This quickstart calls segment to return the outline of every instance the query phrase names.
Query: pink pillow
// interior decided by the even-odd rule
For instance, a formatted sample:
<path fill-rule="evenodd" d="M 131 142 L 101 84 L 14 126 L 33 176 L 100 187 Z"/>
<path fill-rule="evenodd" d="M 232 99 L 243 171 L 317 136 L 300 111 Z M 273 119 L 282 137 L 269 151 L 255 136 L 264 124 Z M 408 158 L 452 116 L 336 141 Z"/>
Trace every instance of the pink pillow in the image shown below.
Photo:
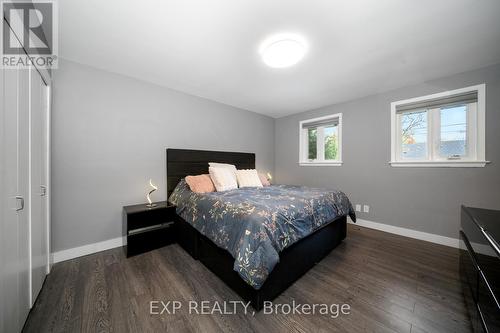
<path fill-rule="evenodd" d="M 215 192 L 215 188 L 213 183 L 209 175 L 207 174 L 202 174 L 204 175 L 190 176 L 185 177 L 186 182 L 189 186 L 192 192 L 199 193 Z"/>
<path fill-rule="evenodd" d="M 269 186 L 271 185 L 268 179 L 267 180 L 267 176 L 261 173 L 258 174 L 261 182 L 263 186 Z"/>

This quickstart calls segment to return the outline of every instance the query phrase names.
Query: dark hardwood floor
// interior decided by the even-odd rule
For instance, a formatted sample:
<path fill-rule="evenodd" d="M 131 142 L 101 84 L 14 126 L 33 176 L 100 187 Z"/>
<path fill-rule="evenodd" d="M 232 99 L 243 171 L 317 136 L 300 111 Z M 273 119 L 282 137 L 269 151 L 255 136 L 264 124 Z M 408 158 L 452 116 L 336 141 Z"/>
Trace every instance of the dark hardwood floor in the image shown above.
<path fill-rule="evenodd" d="M 201 264 L 193 259 L 176 244 L 138 256 L 126 259 L 121 249 L 115 249 L 57 264 L 53 268 L 25 326 L 24 332 L 258 332 L 442 332 L 470 332 L 471 328 L 462 296 L 458 273 L 458 250 L 434 244 L 349 225 L 348 237 L 342 244 L 273 302 L 291 304 L 293 299 L 298 303 L 348 303 L 351 307 L 351 313 L 334 319 L 327 315 L 270 314 L 258 313 L 245 315 L 241 310 L 235 315 L 189 315 L 186 304 L 191 300 L 239 300 L 238 296 Z M 175 314 L 150 315 L 150 301 L 177 300 L 183 302 L 183 308 Z"/>

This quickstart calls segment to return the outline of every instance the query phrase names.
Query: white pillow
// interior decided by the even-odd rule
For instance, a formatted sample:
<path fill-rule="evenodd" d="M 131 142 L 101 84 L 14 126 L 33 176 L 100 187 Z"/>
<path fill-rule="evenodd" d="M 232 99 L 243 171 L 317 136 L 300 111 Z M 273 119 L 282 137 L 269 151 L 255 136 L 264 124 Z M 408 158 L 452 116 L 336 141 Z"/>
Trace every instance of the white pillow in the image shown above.
<path fill-rule="evenodd" d="M 209 167 L 220 168 L 224 168 L 229 170 L 233 173 L 234 181 L 237 182 L 236 173 L 237 169 L 235 165 L 225 163 L 221 163 L 209 162 Z"/>
<path fill-rule="evenodd" d="M 257 170 L 253 169 L 246 169 L 242 170 L 236 170 L 236 175 L 239 188 L 244 187 L 263 187 L 262 183 L 257 172 Z"/>
<path fill-rule="evenodd" d="M 213 167 L 209 167 L 209 174 L 215 187 L 218 192 L 228 190 L 237 189 L 238 187 L 235 175 L 233 171 L 229 168 Z"/>
<path fill-rule="evenodd" d="M 237 169 L 235 165 L 225 163 L 221 163 L 209 162 L 209 167 L 226 168 L 232 170 L 236 177 L 236 173 Z"/>

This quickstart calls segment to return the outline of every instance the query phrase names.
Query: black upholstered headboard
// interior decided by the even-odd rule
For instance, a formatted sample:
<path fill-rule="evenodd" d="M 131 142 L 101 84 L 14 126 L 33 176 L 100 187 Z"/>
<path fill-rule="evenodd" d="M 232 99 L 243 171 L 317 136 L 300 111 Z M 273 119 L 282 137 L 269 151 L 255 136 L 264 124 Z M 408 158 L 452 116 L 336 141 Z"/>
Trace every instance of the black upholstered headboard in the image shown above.
<path fill-rule="evenodd" d="M 211 162 L 234 164 L 238 169 L 255 169 L 255 153 L 212 151 L 196 150 L 174 149 L 168 148 L 166 152 L 167 170 L 167 199 L 181 179 L 189 175 L 193 175 L 208 174 L 208 163 Z"/>

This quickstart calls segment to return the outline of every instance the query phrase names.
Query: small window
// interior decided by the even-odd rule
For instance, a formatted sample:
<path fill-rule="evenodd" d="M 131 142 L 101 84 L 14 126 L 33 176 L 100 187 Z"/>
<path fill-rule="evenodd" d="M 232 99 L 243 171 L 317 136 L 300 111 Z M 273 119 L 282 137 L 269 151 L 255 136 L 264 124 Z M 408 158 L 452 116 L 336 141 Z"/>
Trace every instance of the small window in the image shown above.
<path fill-rule="evenodd" d="M 299 161 L 300 165 L 335 165 L 337 166 L 342 164 L 341 153 L 341 143 L 342 113 L 329 116 L 301 121 L 299 129 L 300 133 L 300 154 Z"/>
<path fill-rule="evenodd" d="M 392 121 L 392 158 L 391 165 L 396 166 L 468 166 L 477 167 L 486 165 L 484 145 L 485 134 L 484 125 L 484 103 L 485 85 L 471 87 L 397 102 L 391 103 Z"/>

